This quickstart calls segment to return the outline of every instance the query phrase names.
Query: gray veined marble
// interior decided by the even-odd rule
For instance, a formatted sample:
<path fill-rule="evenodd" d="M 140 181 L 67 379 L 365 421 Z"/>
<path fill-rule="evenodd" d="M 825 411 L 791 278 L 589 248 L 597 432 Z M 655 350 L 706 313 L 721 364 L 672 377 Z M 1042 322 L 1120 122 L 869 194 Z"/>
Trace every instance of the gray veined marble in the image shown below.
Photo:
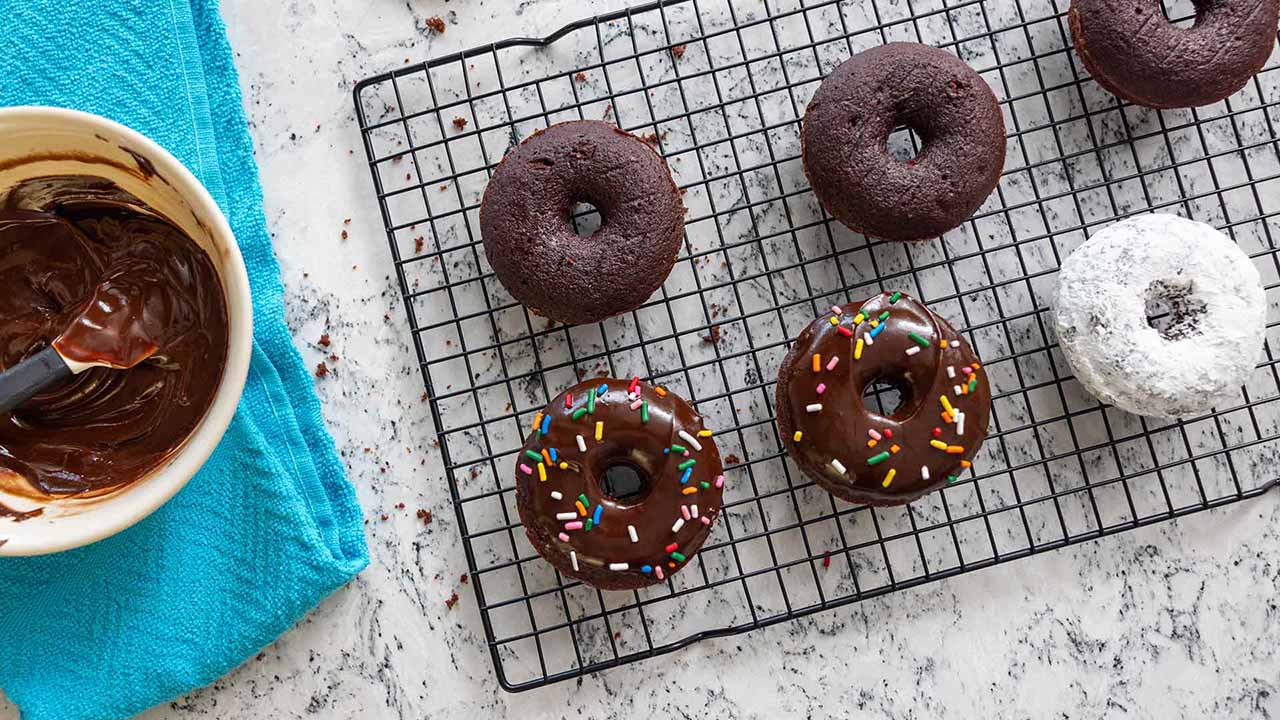
<path fill-rule="evenodd" d="M 1280 575 L 1277 494 L 821 613 L 745 635 L 703 642 L 664 658 L 514 696 L 499 691 L 472 590 L 461 578 L 466 568 L 432 421 L 409 339 L 350 99 L 355 81 L 386 69 L 513 35 L 542 35 L 573 19 L 624 6 L 622 0 L 369 0 L 295 0 L 279 3 L 225 0 L 224 6 L 262 174 L 268 217 L 284 276 L 290 326 L 309 363 L 327 362 L 332 374 L 316 381 L 328 421 L 368 517 L 372 567 L 275 643 L 218 682 L 147 713 L 148 718 L 455 717 L 984 717 L 1247 718 L 1280 716 Z M 1073 201 L 1063 190 L 1132 174 L 1145 163 L 1180 162 L 1223 150 L 1224 132 L 1243 132 L 1253 173 L 1270 177 L 1279 167 L 1260 110 L 1210 122 L 1203 140 L 1192 127 L 1128 144 L 1131 128 L 1159 129 L 1159 116 L 1137 109 L 1108 112 L 1106 95 L 1087 83 L 1083 95 L 1055 91 L 1048 106 L 1032 91 L 1071 80 L 1063 28 L 1046 2 L 949 3 L 954 12 L 940 15 L 941 0 L 880 0 L 881 23 L 922 15 L 923 21 L 890 24 L 889 39 L 969 37 L 984 23 L 1017 29 L 991 42 L 961 43 L 960 54 L 980 67 L 998 53 L 1021 129 L 1049 124 L 1053 112 L 1104 109 L 1042 133 L 1028 130 L 1018 162 L 1038 169 L 1003 180 L 1004 203 L 1028 206 L 945 240 L 951 256 L 986 248 L 985 257 L 955 263 L 956 288 L 946 270 L 915 277 L 925 298 L 1039 273 L 1034 282 L 1002 285 L 1002 293 L 961 294 L 964 310 L 975 323 L 1042 308 L 1057 253 L 1069 252 L 1084 237 L 1077 231 L 1013 247 L 1008 233 L 1040 234 L 1194 194 L 1189 212 L 1218 225 L 1259 214 L 1248 191 L 1211 195 L 1204 168 L 1211 163 L 1222 186 L 1244 181 L 1245 165 L 1229 157 L 1188 163 L 1139 187 L 1121 182 Z M 1155 435 L 1153 453 L 1212 449 L 1221 431 L 1232 443 L 1275 432 L 1276 418 L 1262 417 L 1263 428 L 1229 414 L 1220 430 L 1209 422 Z M 904 251 L 884 246 L 843 267 L 853 286 L 942 257 L 940 240 Z M 1012 466 L 1067 450 L 1053 432 L 1009 434 L 1000 450 Z M 741 204 L 797 178 L 798 167 L 776 177 L 750 178 L 690 202 Z M 690 622 L 723 622 L 747 611 L 728 595 L 699 594 L 679 609 Z M 1015 427 L 1063 410 L 1053 385 L 1019 405 L 996 409 Z M 983 341 L 1001 355 L 1045 344 L 1032 316 Z M 736 313 L 780 295 L 786 303 L 807 297 L 791 283 L 774 290 L 744 282 Z M 1112 457 L 1081 456 L 1090 473 L 1142 463 L 1144 448 L 1123 442 Z M 1018 476 L 983 486 L 985 503 L 1010 503 L 1013 491 L 1043 492 L 1034 477 Z M 1238 457 L 1237 470 L 1248 482 L 1274 475 L 1274 449 Z M 849 565 L 834 561 L 829 568 L 800 566 L 832 593 L 850 582 Z M 743 507 L 734 530 L 785 520 L 791 509 Z M 700 170 L 673 162 L 677 177 L 728 172 L 734 160 L 707 155 Z M 1025 383 L 1052 378 L 1049 359 L 1030 356 L 1019 364 Z M 1230 484 L 1220 462 L 1196 463 L 1211 495 Z M 763 65 L 752 78 L 724 76 L 726 93 L 778 79 Z M 873 23 L 870 0 L 840 2 L 846 22 Z M 1079 443 L 1104 440 L 1096 414 L 1075 424 Z M 835 36 L 836 20 L 816 11 L 805 16 L 818 37 Z M 734 218 L 768 237 L 777 211 Z M 802 305 L 786 324 L 756 330 L 778 343 L 809 309 Z M 738 369 L 750 385 L 775 371 L 765 359 Z M 738 21 L 762 17 L 763 0 L 734 1 Z M 1251 398 L 1276 396 L 1274 381 L 1261 372 L 1250 383 Z M 1058 142 L 1105 149 L 1059 162 Z M 527 77 L 575 57 L 529 57 Z M 787 113 L 793 101 L 783 93 L 767 100 L 760 113 Z M 737 163 L 767 156 L 768 145 L 743 142 Z M 745 347 L 741 325 L 724 328 L 724 349 Z M 1100 491 L 1098 512 L 1106 521 L 1123 501 Z M 739 419 L 768 411 L 759 397 L 743 399 Z M 1257 223 L 1240 229 L 1241 243 L 1266 243 Z M 1138 429 L 1128 416 L 1108 413 L 1113 432 Z M 799 539 L 777 540 L 777 550 L 793 557 L 804 552 Z M 1092 509 L 1067 505 L 1065 522 L 1084 522 Z M 776 596 L 761 592 L 757 612 L 776 612 Z M 520 411 L 545 389 L 521 386 Z M 767 35 L 747 33 L 744 50 L 772 42 Z M 586 653 L 609 638 L 588 634 L 579 639 Z M 749 122 L 753 108 L 735 108 L 728 122 Z M 1034 534 L 1056 523 L 1029 513 Z M 528 649 L 512 648 L 503 660 L 528 661 Z M 429 33 L 427 19 L 445 18 L 445 33 Z M 1065 401 L 1078 410 L 1090 401 L 1069 391 Z M 1261 86 L 1269 103 L 1280 93 L 1273 80 Z M 0 719 L 17 718 L 17 710 L 0 702 Z M 775 14 L 798 0 L 768 0 Z M 484 452 L 460 439 L 454 453 Z M 1016 530 L 996 524 L 997 544 Z M 763 253 L 795 252 L 789 240 Z M 1174 112 L 1164 122 L 1175 128 L 1188 117 Z M 811 492 L 798 494 L 804 504 L 825 501 Z M 794 59 L 787 72 L 815 72 Z M 1274 210 L 1265 186 L 1262 212 Z M 533 357 L 514 356 L 517 371 Z"/>

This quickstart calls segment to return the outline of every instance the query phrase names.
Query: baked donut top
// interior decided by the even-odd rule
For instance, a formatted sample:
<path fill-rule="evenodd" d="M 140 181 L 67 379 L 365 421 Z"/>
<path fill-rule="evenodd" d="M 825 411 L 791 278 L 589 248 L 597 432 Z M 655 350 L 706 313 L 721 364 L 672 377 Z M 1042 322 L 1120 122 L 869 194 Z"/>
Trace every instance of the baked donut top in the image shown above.
<path fill-rule="evenodd" d="M 657 582 L 683 566 L 704 541 L 721 508 L 723 481 L 721 458 L 711 432 L 689 404 L 671 392 L 640 381 L 605 378 L 585 381 L 560 394 L 539 414 L 515 464 L 520 516 L 535 546 L 564 573 L 602 587 L 637 587 Z"/>
<path fill-rule="evenodd" d="M 863 303 L 837 306 L 803 330 L 785 359 L 779 376 L 778 411 L 788 453 L 809 473 L 820 478 L 825 487 L 845 499 L 879 503 L 904 502 L 956 480 L 986 437 L 991 401 L 987 376 L 972 350 L 948 324 L 915 299 L 897 292 L 880 294 Z M 882 415 L 863 391 L 877 382 L 892 386 L 900 395 L 900 405 Z"/>

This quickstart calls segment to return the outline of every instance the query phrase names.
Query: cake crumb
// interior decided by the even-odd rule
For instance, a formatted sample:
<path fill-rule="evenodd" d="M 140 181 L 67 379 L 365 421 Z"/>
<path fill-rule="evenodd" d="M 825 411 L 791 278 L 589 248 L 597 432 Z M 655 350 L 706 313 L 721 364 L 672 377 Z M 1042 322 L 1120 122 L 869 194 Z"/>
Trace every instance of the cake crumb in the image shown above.
<path fill-rule="evenodd" d="M 459 130 L 463 129 L 467 126 L 468 122 L 466 118 L 461 116 L 456 116 L 452 121 L 453 126 Z"/>
<path fill-rule="evenodd" d="M 726 465 L 735 465 L 741 462 L 740 458 L 735 454 L 731 453 L 725 456 L 724 461 Z"/>
<path fill-rule="evenodd" d="M 671 54 L 677 59 L 681 59 L 685 54 L 687 50 L 687 45 L 682 44 L 671 47 Z"/>
<path fill-rule="evenodd" d="M 429 526 L 433 520 L 433 516 L 430 510 L 423 509 L 419 509 L 416 513 L 417 518 L 421 520 L 425 526 Z"/>
<path fill-rule="evenodd" d="M 722 337 L 722 333 L 719 325 L 712 325 L 709 329 L 708 335 L 700 337 L 705 344 L 718 344 Z"/>
<path fill-rule="evenodd" d="M 450 597 L 445 603 L 448 609 L 452 610 L 459 600 L 458 592 L 453 592 Z"/>
<path fill-rule="evenodd" d="M 318 341 L 318 344 L 324 347 L 329 347 L 331 344 L 331 339 L 330 334 L 326 332 L 321 335 Z"/>
<path fill-rule="evenodd" d="M 323 378 L 329 375 L 329 369 L 327 365 L 324 361 L 317 364 L 315 371 L 315 376 L 318 378 Z"/>
<path fill-rule="evenodd" d="M 463 584 L 467 584 L 469 581 L 469 577 L 466 573 L 462 573 L 460 577 L 460 582 Z"/>
<path fill-rule="evenodd" d="M 419 236 L 414 239 L 414 249 L 415 254 L 419 254 L 423 252 L 425 241 L 424 236 Z"/>
<path fill-rule="evenodd" d="M 344 229 L 343 229 L 340 234 L 341 239 L 343 240 L 347 240 L 349 236 L 348 230 Z"/>
<path fill-rule="evenodd" d="M 433 16 L 426 19 L 425 23 L 430 30 L 436 33 L 443 34 L 446 30 L 446 24 L 443 18 L 437 16 Z"/>
<path fill-rule="evenodd" d="M 402 510 L 406 508 L 406 504 L 402 502 L 395 504 L 395 508 L 398 509 Z"/>
<path fill-rule="evenodd" d="M 579 71 L 574 77 L 575 80 L 580 83 L 583 83 L 587 81 L 587 75 L 583 72 Z"/>

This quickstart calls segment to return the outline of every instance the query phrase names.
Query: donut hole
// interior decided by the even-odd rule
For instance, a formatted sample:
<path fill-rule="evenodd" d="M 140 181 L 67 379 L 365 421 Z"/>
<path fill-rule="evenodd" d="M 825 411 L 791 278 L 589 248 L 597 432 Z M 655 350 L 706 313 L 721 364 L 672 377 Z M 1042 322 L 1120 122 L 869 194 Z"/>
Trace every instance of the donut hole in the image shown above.
<path fill-rule="evenodd" d="M 923 135 L 910 125 L 901 125 L 890 133 L 887 142 L 887 151 L 892 157 L 900 162 L 912 164 L 919 154 L 924 144 Z"/>
<path fill-rule="evenodd" d="M 595 477 L 601 494 L 618 504 L 624 506 L 632 506 L 640 504 L 649 494 L 651 487 L 650 477 L 641 467 L 629 461 L 615 459 L 606 461 L 596 470 Z"/>
<path fill-rule="evenodd" d="M 581 237 L 590 237 L 596 233 L 602 224 L 603 217 L 598 208 L 587 199 L 579 199 L 572 203 L 569 214 L 569 222 L 576 234 Z"/>
<path fill-rule="evenodd" d="M 1148 325 L 1158 332 L 1165 340 L 1178 340 L 1195 335 L 1200 333 L 1199 318 L 1206 312 L 1206 305 L 1196 295 L 1193 281 L 1188 279 L 1158 280 L 1150 284 L 1144 297 L 1145 311 Z"/>
<path fill-rule="evenodd" d="M 1202 23 L 1212 4 L 1209 0 L 1162 0 L 1161 9 L 1166 19 L 1176 27 L 1187 29 Z"/>
<path fill-rule="evenodd" d="M 868 383 L 864 388 L 861 395 L 864 408 L 885 418 L 898 419 L 897 414 L 909 406 L 911 395 L 911 386 L 904 378 L 891 376 L 880 376 Z"/>

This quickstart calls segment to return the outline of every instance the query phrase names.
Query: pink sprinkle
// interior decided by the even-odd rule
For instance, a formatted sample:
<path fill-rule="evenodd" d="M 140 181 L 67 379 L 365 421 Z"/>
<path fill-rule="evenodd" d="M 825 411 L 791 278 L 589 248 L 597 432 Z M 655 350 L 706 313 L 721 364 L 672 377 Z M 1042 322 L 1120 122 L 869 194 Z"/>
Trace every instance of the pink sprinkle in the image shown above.
<path fill-rule="evenodd" d="M 724 475 L 718 475 L 714 483 L 716 488 L 722 488 L 724 484 Z"/>
<path fill-rule="evenodd" d="M 569 542 L 570 538 L 566 533 L 562 532 L 558 536 L 562 542 Z"/>
<path fill-rule="evenodd" d="M 820 395 L 824 393 L 826 388 L 825 383 L 819 383 L 816 389 L 816 393 Z"/>
<path fill-rule="evenodd" d="M 839 362 L 839 356 L 833 356 L 826 365 L 826 369 L 829 371 L 835 368 Z"/>
<path fill-rule="evenodd" d="M 566 530 L 581 530 L 584 526 L 583 521 L 574 521 L 565 523 L 564 528 Z"/>
<path fill-rule="evenodd" d="M 842 315 L 843 311 L 841 307 L 837 305 L 833 305 L 831 309 L 833 313 L 837 315 Z"/>
<path fill-rule="evenodd" d="M 686 450 L 681 454 L 686 458 L 690 456 L 690 452 L 687 450 Z"/>
<path fill-rule="evenodd" d="M 969 366 L 963 366 L 962 371 L 966 374 L 971 374 L 973 373 L 973 369 Z"/>
<path fill-rule="evenodd" d="M 681 512 L 684 519 L 688 520 L 692 519 L 689 509 L 687 505 L 681 505 Z"/>
<path fill-rule="evenodd" d="M 703 524 L 709 526 L 711 523 L 711 519 L 705 515 L 703 515 L 700 519 Z"/>
<path fill-rule="evenodd" d="M 661 566 L 655 565 L 654 570 L 656 577 L 660 580 L 664 580 L 664 574 Z"/>
<path fill-rule="evenodd" d="M 630 410 L 634 411 L 640 408 L 643 401 L 640 399 L 636 399 L 630 406 Z"/>
<path fill-rule="evenodd" d="M 519 468 L 523 473 L 532 475 L 533 471 L 532 468 L 522 462 L 519 466 Z"/>
<path fill-rule="evenodd" d="M 874 429 L 868 429 L 868 435 L 872 438 L 878 441 L 878 440 L 882 439 L 882 435 Z"/>

